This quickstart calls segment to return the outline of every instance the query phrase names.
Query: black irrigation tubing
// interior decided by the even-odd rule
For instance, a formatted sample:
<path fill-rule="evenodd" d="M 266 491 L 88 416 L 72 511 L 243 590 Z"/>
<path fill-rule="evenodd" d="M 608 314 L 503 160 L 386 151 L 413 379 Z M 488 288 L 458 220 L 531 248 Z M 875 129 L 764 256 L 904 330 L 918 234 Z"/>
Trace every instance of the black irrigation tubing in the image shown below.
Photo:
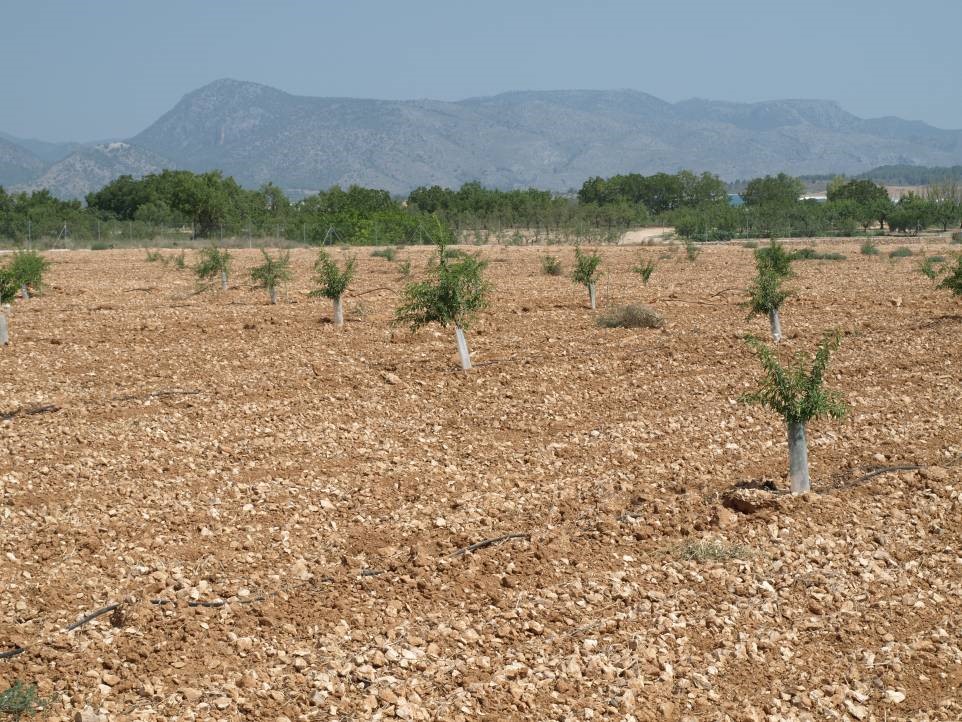
<path fill-rule="evenodd" d="M 502 536 L 483 540 L 463 548 L 459 549 L 449 556 L 456 557 L 484 548 L 507 541 L 517 539 L 522 539 L 530 541 L 531 536 L 527 533 L 511 533 Z"/>
<path fill-rule="evenodd" d="M 860 477 L 845 484 L 845 486 L 855 486 L 882 474 L 903 471 L 915 471 L 924 468 L 919 465 L 899 465 L 901 466 L 882 467 L 872 470 Z"/>
<path fill-rule="evenodd" d="M 126 395 L 120 396 L 115 396 L 110 399 L 113 401 L 121 401 L 136 400 L 183 395 L 195 395 L 203 392 L 198 389 L 188 389 L 184 390 L 176 389 L 170 390 L 163 390 L 141 394 Z"/>
<path fill-rule="evenodd" d="M 21 407 L 11 411 L 0 413 L 0 420 L 10 420 L 19 415 L 35 415 L 59 411 L 61 407 L 51 404 L 44 405 L 25 408 Z"/>

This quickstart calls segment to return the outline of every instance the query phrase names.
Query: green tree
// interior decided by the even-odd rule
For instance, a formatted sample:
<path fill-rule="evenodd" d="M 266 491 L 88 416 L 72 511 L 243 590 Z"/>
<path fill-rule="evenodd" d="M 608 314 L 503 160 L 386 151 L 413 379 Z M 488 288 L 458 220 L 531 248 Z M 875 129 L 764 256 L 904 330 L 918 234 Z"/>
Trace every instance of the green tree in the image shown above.
<path fill-rule="evenodd" d="M 783 206 L 792 205 L 798 202 L 805 189 L 804 183 L 800 179 L 780 173 L 776 176 L 767 176 L 750 180 L 741 195 L 745 204 L 749 206 L 779 205 Z"/>
<path fill-rule="evenodd" d="M 740 398 L 743 403 L 760 405 L 780 414 L 786 423 L 789 449 L 789 475 L 792 493 L 802 493 L 810 490 L 806 432 L 806 423 L 823 416 L 842 418 L 847 410 L 840 394 L 824 389 L 824 377 L 832 352 L 838 348 L 840 336 L 836 333 L 825 334 L 809 370 L 809 358 L 804 354 L 797 354 L 787 369 L 781 365 L 775 351 L 751 336 L 746 340 L 759 357 L 765 375 L 759 389 Z"/>
<path fill-rule="evenodd" d="M 462 369 L 466 371 L 472 367 L 465 331 L 477 313 L 486 306 L 491 287 L 484 277 L 485 262 L 475 255 L 464 254 L 452 260 L 447 253 L 446 243 L 443 239 L 437 243 L 438 253 L 437 259 L 428 269 L 428 278 L 420 282 L 409 283 L 404 290 L 404 301 L 395 314 L 395 323 L 408 325 L 414 330 L 431 323 L 439 323 L 443 328 L 453 324 Z"/>
<path fill-rule="evenodd" d="M 14 279 L 19 284 L 23 299 L 29 299 L 31 290 L 39 295 L 42 291 L 43 276 L 50 264 L 41 254 L 31 250 L 21 250 L 15 252 L 8 268 Z"/>
<path fill-rule="evenodd" d="M 760 273 L 764 270 L 770 270 L 773 274 L 782 278 L 790 278 L 793 274 L 791 268 L 792 258 L 791 254 L 787 252 L 784 246 L 773 238 L 768 246 L 759 248 L 754 251 L 756 266 Z"/>
<path fill-rule="evenodd" d="M 600 255 L 596 252 L 584 253 L 580 247 L 575 247 L 575 265 L 571 277 L 573 281 L 586 287 L 588 291 L 591 310 L 596 310 L 596 286 L 600 274 L 599 267 L 602 260 Z"/>
<path fill-rule="evenodd" d="M 228 290 L 228 275 L 232 260 L 229 250 L 219 248 L 213 244 L 200 250 L 200 260 L 194 270 L 198 278 L 202 280 L 212 280 L 219 276 L 222 290 Z"/>
<path fill-rule="evenodd" d="M 780 343 L 782 336 L 780 317 L 780 308 L 791 293 L 782 288 L 784 277 L 775 272 L 770 266 L 760 264 L 757 275 L 748 290 L 749 298 L 746 305 L 749 309 L 749 320 L 757 315 L 767 315 L 770 321 L 771 330 L 773 339 L 776 344 Z"/>
<path fill-rule="evenodd" d="M 292 275 L 289 251 L 284 251 L 276 257 L 271 256 L 266 250 L 262 249 L 263 263 L 250 271 L 251 279 L 268 292 L 271 304 L 277 303 L 279 285 L 292 279 Z"/>
<path fill-rule="evenodd" d="M 356 258 L 352 256 L 346 260 L 343 269 L 339 268 L 337 264 L 325 251 L 321 250 L 315 263 L 316 281 L 321 287 L 311 293 L 316 296 L 322 296 L 331 300 L 333 305 L 333 322 L 336 327 L 342 327 L 344 322 L 343 311 L 343 296 L 355 275 Z"/>

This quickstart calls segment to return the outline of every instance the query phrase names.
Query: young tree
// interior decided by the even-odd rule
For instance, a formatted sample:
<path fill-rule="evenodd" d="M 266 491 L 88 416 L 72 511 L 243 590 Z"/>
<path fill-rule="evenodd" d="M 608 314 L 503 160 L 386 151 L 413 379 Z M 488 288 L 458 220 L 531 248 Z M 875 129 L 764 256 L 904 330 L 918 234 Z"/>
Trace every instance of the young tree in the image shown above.
<path fill-rule="evenodd" d="M 321 287 L 310 294 L 324 297 L 332 300 L 333 306 L 333 322 L 336 327 L 343 327 L 343 296 L 354 277 L 355 273 L 356 258 L 352 256 L 347 259 L 343 270 L 339 268 L 337 264 L 325 251 L 321 250 L 314 267 L 316 274 L 315 279 Z"/>
<path fill-rule="evenodd" d="M 773 340 L 776 344 L 780 343 L 782 336 L 780 318 L 780 308 L 790 293 L 782 288 L 783 277 L 767 266 L 761 266 L 758 270 L 758 274 L 748 289 L 749 299 L 746 305 L 749 309 L 749 320 L 757 315 L 765 315 L 769 317 Z"/>
<path fill-rule="evenodd" d="M 575 267 L 572 273 L 572 280 L 588 288 L 590 306 L 592 310 L 596 310 L 596 286 L 599 275 L 600 275 L 599 268 L 601 261 L 601 256 L 595 252 L 587 253 L 582 252 L 581 247 L 575 247 Z"/>
<path fill-rule="evenodd" d="M 6 313 L 9 306 L 16 297 L 18 290 L 18 282 L 9 268 L 0 268 L 0 347 L 9 344 L 8 323 Z"/>
<path fill-rule="evenodd" d="M 257 266 L 250 271 L 251 278 L 268 292 L 271 304 L 277 304 L 278 286 L 282 283 L 289 281 L 292 277 L 290 264 L 289 251 L 284 251 L 275 258 L 268 254 L 266 250 L 261 249 L 264 261 L 261 265 Z"/>
<path fill-rule="evenodd" d="M 443 239 L 438 242 L 438 260 L 428 270 L 428 279 L 408 284 L 404 291 L 404 301 L 395 314 L 395 323 L 408 325 L 414 330 L 434 322 L 439 323 L 443 328 L 454 324 L 456 341 L 463 371 L 470 370 L 472 366 L 465 333 L 475 314 L 486 306 L 491 286 L 482 276 L 487 263 L 475 255 L 464 255 L 452 260 L 445 252 L 447 243 Z"/>
<path fill-rule="evenodd" d="M 949 264 L 942 262 L 942 257 L 931 257 L 924 260 L 919 267 L 920 272 L 931 280 L 937 282 L 937 288 L 950 291 L 953 295 L 962 298 L 962 253 L 956 258 L 956 264 L 953 268 Z"/>
<path fill-rule="evenodd" d="M 221 249 L 214 244 L 200 250 L 200 261 L 194 271 L 200 280 L 212 280 L 219 275 L 222 290 L 228 290 L 228 275 L 232 259 L 229 250 Z"/>
<path fill-rule="evenodd" d="M 839 345 L 838 333 L 827 333 L 820 343 L 811 369 L 807 371 L 809 360 L 805 354 L 797 355 L 788 369 L 782 367 L 774 351 L 751 336 L 746 340 L 759 357 L 765 376 L 759 389 L 740 398 L 743 403 L 761 405 L 781 415 L 786 422 L 789 451 L 789 474 L 792 493 L 802 493 L 810 490 L 806 433 L 806 423 L 822 416 L 842 418 L 847 410 L 839 392 L 824 390 L 824 376 L 831 354 Z"/>
<path fill-rule="evenodd" d="M 649 259 L 639 258 L 638 262 L 631 270 L 641 276 L 643 283 L 646 287 L 655 268 L 655 262 Z"/>
<path fill-rule="evenodd" d="M 29 250 L 16 251 L 8 267 L 9 271 L 20 288 L 22 298 L 29 299 L 31 289 L 38 294 L 42 292 L 43 275 L 50 265 L 44 257 L 35 251 Z"/>
<path fill-rule="evenodd" d="M 784 246 L 774 239 L 772 239 L 769 246 L 765 247 L 759 248 L 754 251 L 756 266 L 759 272 L 766 268 L 770 269 L 773 273 L 782 278 L 788 278 L 792 276 L 791 264 L 792 262 L 792 255 L 786 251 Z"/>

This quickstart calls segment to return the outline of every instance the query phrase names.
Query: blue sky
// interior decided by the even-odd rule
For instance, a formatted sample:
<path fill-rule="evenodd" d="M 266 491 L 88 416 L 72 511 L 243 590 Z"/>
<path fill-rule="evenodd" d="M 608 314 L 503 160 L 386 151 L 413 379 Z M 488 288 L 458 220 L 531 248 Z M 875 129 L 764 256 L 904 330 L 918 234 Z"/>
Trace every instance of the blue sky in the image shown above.
<path fill-rule="evenodd" d="M 512 90 L 579 88 L 633 88 L 673 101 L 692 97 L 744 101 L 796 98 L 831 98 L 861 117 L 896 115 L 949 128 L 962 128 L 962 81 L 959 52 L 962 0 L 808 0 L 700 0 L 545 2 L 540 0 L 299 2 L 279 0 L 233 1 L 0 0 L 0 130 L 20 136 L 54 140 L 88 140 L 127 137 L 141 131 L 190 91 L 222 76 L 261 82 L 295 94 L 390 98 L 431 98 L 451 100 Z"/>

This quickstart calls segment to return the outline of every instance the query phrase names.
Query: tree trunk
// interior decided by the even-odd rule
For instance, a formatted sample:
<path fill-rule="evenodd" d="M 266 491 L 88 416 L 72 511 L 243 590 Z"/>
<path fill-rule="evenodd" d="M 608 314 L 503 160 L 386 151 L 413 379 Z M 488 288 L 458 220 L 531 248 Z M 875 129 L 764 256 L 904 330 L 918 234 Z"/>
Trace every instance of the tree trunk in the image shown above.
<path fill-rule="evenodd" d="M 333 322 L 336 327 L 342 327 L 344 323 L 343 304 L 342 297 L 337 297 L 339 298 L 332 299 L 333 303 Z"/>
<path fill-rule="evenodd" d="M 588 285 L 589 299 L 591 310 L 596 310 L 596 284 L 592 283 Z"/>
<path fill-rule="evenodd" d="M 769 317 L 773 339 L 776 344 L 780 343 L 782 336 L 779 309 L 776 308 L 769 312 Z"/>
<path fill-rule="evenodd" d="M 4 346 L 9 343 L 8 326 L 7 318 L 4 312 L 0 309 L 0 346 Z"/>
<path fill-rule="evenodd" d="M 464 331 L 461 327 L 456 325 L 455 328 L 455 334 L 461 363 L 463 371 L 469 371 L 472 367 L 469 349 Z"/>
<path fill-rule="evenodd" d="M 220 273 L 221 286 L 222 290 L 228 290 L 228 276 L 226 271 L 223 269 Z"/>
<path fill-rule="evenodd" d="M 808 492 L 810 488 L 810 482 L 807 453 L 807 443 L 804 423 L 796 422 L 788 422 L 788 441 L 790 462 L 789 471 L 791 490 L 793 494 Z"/>
<path fill-rule="evenodd" d="M 30 295 L 27 284 L 21 284 L 21 297 L 25 300 L 29 300 Z"/>
<path fill-rule="evenodd" d="M 273 305 L 277 303 L 278 293 L 276 286 L 272 286 L 268 289 L 270 297 L 270 303 Z"/>

